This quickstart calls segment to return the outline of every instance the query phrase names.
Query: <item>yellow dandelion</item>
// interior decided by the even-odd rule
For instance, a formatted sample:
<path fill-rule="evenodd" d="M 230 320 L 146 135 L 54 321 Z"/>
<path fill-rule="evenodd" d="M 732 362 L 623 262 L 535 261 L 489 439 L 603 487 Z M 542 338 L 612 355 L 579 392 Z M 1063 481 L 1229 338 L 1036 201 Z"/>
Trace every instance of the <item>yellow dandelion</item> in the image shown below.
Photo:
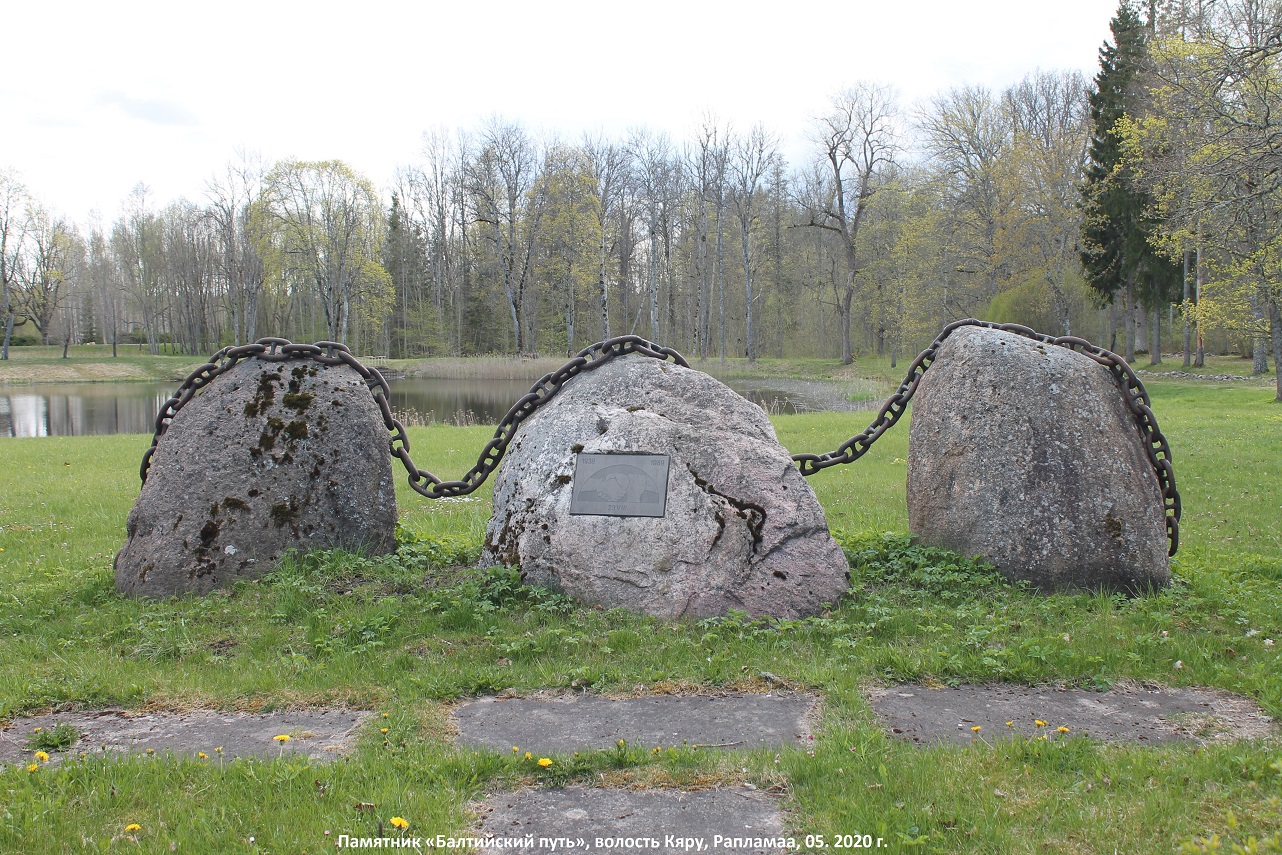
<path fill-rule="evenodd" d="M 617 748 L 622 748 L 626 746 L 626 739 L 619 739 L 616 743 Z"/>
<path fill-rule="evenodd" d="M 403 830 L 407 828 L 409 824 L 403 817 L 395 816 L 389 820 L 390 825 L 399 830 Z"/>
<path fill-rule="evenodd" d="M 1004 723 L 1006 724 L 1006 726 L 1010 728 L 1013 728 L 1014 722 L 1012 721 L 1008 721 Z"/>
<path fill-rule="evenodd" d="M 383 719 L 387 719 L 389 716 L 390 715 L 386 713 L 382 713 L 381 716 Z"/>
<path fill-rule="evenodd" d="M 43 763 L 47 763 L 50 759 L 48 753 L 42 750 L 34 752 L 34 758 L 39 761 Z"/>
<path fill-rule="evenodd" d="M 550 767 L 554 762 L 549 758 L 540 758 L 538 762 L 538 766 L 545 768 Z"/>
<path fill-rule="evenodd" d="M 1044 727 L 1047 725 L 1047 721 L 1039 719 L 1035 719 L 1035 725 L 1038 727 Z"/>
<path fill-rule="evenodd" d="M 39 770 L 39 765 L 36 763 L 32 763 L 28 765 L 27 770 L 29 773 L 33 773 Z"/>
<path fill-rule="evenodd" d="M 274 741 L 281 743 L 289 742 L 292 738 L 287 734 L 281 734 L 273 737 Z"/>
<path fill-rule="evenodd" d="M 42 727 L 39 726 L 35 727 L 33 732 L 35 733 L 39 733 L 43 731 L 45 729 Z"/>
<path fill-rule="evenodd" d="M 196 756 L 200 759 L 209 759 L 209 755 L 204 752 L 198 752 Z"/>
<path fill-rule="evenodd" d="M 1038 742 L 1039 741 L 1044 741 L 1048 738 L 1044 735 L 1042 735 L 1037 737 Z"/>
<path fill-rule="evenodd" d="M 972 732 L 978 732 L 982 730 L 982 726 L 976 725 L 971 727 Z"/>
<path fill-rule="evenodd" d="M 156 752 L 151 748 L 147 748 L 144 752 L 148 755 L 152 755 Z"/>
<path fill-rule="evenodd" d="M 515 753 L 519 753 L 519 747 L 514 745 L 513 747 L 512 745 L 512 752 Z"/>
<path fill-rule="evenodd" d="M 126 833 L 135 833 L 141 831 L 142 829 L 141 825 L 137 823 L 131 823 L 126 825 L 124 829 Z"/>
<path fill-rule="evenodd" d="M 389 730 L 388 728 L 381 728 L 380 731 L 382 734 L 386 734 L 390 731 Z"/>
<path fill-rule="evenodd" d="M 1057 732 L 1062 733 L 1070 733 L 1070 728 L 1066 726 L 1061 726 L 1057 728 Z"/>
<path fill-rule="evenodd" d="M 529 760 L 533 757 L 532 753 L 527 751 L 524 755 L 524 759 Z"/>

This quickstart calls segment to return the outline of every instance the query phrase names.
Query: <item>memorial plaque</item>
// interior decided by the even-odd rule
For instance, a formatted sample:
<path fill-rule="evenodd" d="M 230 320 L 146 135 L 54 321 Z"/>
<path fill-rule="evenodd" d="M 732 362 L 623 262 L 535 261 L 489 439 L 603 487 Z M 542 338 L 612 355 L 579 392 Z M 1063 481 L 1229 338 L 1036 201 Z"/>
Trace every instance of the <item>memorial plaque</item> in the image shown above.
<path fill-rule="evenodd" d="M 626 517 L 665 517 L 670 456 L 659 454 L 605 454 L 579 453 L 576 458 L 572 489 L 570 515 L 604 515 Z"/>

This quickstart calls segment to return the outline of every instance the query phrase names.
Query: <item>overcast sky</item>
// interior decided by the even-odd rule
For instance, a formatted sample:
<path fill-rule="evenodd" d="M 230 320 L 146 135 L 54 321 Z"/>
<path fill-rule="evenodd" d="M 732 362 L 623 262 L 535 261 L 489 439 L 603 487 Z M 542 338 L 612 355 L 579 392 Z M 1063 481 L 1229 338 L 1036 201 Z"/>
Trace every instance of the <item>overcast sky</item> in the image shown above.
<path fill-rule="evenodd" d="M 109 223 L 135 183 L 146 183 L 157 206 L 183 196 L 200 202 L 207 182 L 243 148 L 271 161 L 287 157 L 343 160 L 384 187 L 397 167 L 417 159 L 425 130 L 474 128 L 493 114 L 522 121 L 533 130 L 576 140 L 587 129 L 621 137 L 629 127 L 646 126 L 685 139 L 706 110 L 744 129 L 759 121 L 781 136 L 790 159 L 802 156 L 806 127 L 835 91 L 860 79 L 892 84 L 905 106 L 953 86 L 978 83 L 998 89 L 1037 69 L 1078 69 L 1092 76 L 1117 0 L 929 0 L 754 3 L 728 0 L 649 0 L 638 5 L 584 0 L 335 3 L 222 0 L 216 3 L 17 0 L 3 13 L 5 74 L 0 79 L 0 168 L 13 166 L 47 207 L 83 223 L 92 209 Z"/>

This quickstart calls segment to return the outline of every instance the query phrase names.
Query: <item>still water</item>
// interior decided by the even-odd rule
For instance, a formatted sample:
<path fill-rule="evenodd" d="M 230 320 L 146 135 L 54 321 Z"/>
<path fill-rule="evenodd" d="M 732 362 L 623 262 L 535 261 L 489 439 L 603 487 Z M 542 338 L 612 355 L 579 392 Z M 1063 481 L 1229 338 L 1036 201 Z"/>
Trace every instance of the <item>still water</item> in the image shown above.
<path fill-rule="evenodd" d="M 152 434 L 156 414 L 175 389 L 177 383 L 106 383 L 100 384 L 0 385 L 0 437 L 78 436 L 125 433 Z M 432 379 L 390 380 L 392 410 L 408 424 L 444 423 L 482 425 L 495 425 L 513 404 L 529 390 L 532 381 Z M 730 382 L 733 389 L 774 413 L 789 413 L 815 408 L 792 393 Z"/>

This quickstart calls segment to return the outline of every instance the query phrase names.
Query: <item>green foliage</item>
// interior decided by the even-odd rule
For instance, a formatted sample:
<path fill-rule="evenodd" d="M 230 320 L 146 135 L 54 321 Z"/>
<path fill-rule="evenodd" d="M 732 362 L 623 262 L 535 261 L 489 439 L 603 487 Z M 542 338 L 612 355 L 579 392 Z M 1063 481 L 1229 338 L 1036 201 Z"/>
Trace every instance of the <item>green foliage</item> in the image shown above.
<path fill-rule="evenodd" d="M 1135 84 L 1146 57 L 1146 27 L 1128 0 L 1122 0 L 1110 25 L 1114 41 L 1100 50 L 1100 67 L 1089 100 L 1094 127 L 1083 189 L 1082 262 L 1089 284 L 1109 303 L 1129 284 L 1136 287 L 1145 305 L 1161 305 L 1175 297 L 1173 290 L 1183 273 L 1165 256 L 1157 252 L 1150 240 L 1156 229 L 1149 196 L 1123 158 L 1118 127 L 1126 116 L 1139 111 L 1140 88 Z"/>
<path fill-rule="evenodd" d="M 43 750 L 48 751 L 64 751 L 74 746 L 80 737 L 78 730 L 69 724 L 60 722 L 55 724 L 53 728 L 45 728 L 31 734 L 27 740 L 27 748 L 31 751 Z"/>

